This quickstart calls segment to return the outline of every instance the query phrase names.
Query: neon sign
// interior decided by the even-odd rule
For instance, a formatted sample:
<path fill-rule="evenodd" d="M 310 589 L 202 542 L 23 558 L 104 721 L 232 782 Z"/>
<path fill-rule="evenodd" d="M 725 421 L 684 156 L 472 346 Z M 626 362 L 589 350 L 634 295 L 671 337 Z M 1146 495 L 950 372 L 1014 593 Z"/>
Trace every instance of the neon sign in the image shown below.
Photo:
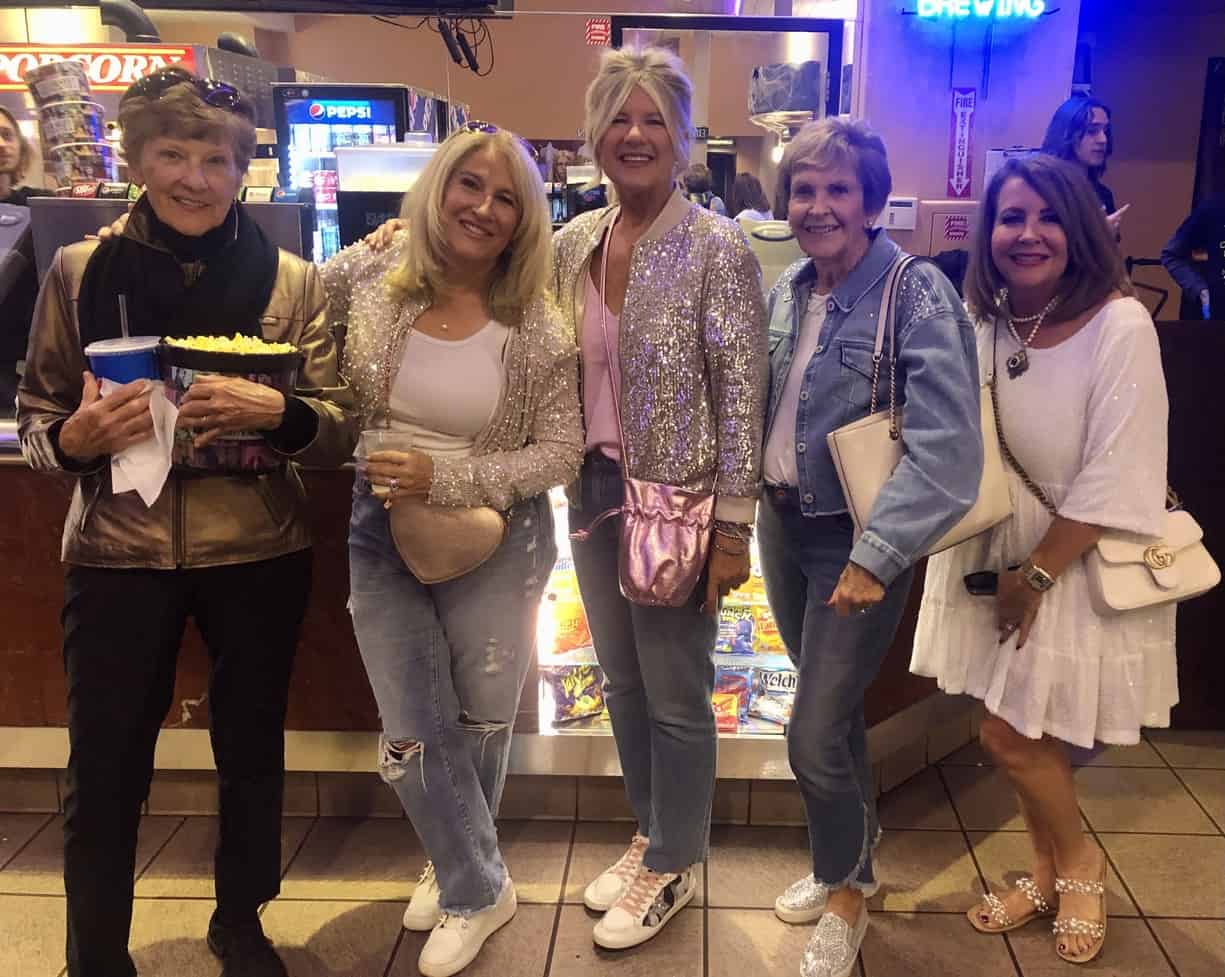
<path fill-rule="evenodd" d="M 936 20 L 1007 19 L 1025 20 L 1039 18 L 1047 9 L 1046 0 L 917 0 L 917 13 L 920 18 Z"/>

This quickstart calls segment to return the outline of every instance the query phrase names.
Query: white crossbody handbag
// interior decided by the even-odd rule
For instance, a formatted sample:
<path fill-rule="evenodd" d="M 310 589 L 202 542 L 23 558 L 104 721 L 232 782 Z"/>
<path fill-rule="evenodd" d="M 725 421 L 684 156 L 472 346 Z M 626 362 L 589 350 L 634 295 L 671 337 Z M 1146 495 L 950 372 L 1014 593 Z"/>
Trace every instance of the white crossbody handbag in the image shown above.
<path fill-rule="evenodd" d="M 1107 530 L 1084 557 L 1091 600 L 1096 611 L 1105 616 L 1192 599 L 1214 588 L 1220 582 L 1221 574 L 1218 566 L 1204 545 L 1202 528 L 1190 514 L 1181 508 L 1181 502 L 1172 490 L 1168 490 L 1164 532 L 1158 538 L 1113 529 Z M 998 436 L 1002 453 L 1030 492 L 1053 517 L 1058 516 L 1057 508 L 1039 485 L 1035 483 L 1007 446 L 996 403 Z"/>
<path fill-rule="evenodd" d="M 916 258 L 906 254 L 893 264 L 886 279 L 877 324 L 873 356 L 873 373 L 870 412 L 866 417 L 828 432 L 827 442 L 855 529 L 856 538 L 862 533 L 881 490 L 904 455 L 903 416 L 896 403 L 896 298 L 903 272 Z M 994 363 L 990 382 L 980 388 L 980 410 L 984 463 L 977 499 L 972 508 L 949 531 L 926 550 L 925 556 L 947 549 L 988 530 L 1010 517 L 1012 510 L 992 405 L 991 387 L 994 377 Z M 877 411 L 877 390 L 886 329 L 889 337 L 890 396 L 888 409 Z"/>

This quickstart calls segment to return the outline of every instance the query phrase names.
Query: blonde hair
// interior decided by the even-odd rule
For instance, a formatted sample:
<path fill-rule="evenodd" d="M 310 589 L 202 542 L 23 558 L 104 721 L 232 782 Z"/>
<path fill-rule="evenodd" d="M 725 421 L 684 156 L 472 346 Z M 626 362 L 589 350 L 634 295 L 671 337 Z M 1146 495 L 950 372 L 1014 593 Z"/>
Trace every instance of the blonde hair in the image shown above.
<path fill-rule="evenodd" d="M 129 165 L 139 165 L 142 151 L 148 141 L 161 137 L 211 142 L 230 145 L 240 173 L 246 173 L 257 146 L 254 109 L 249 101 L 241 97 L 231 109 L 212 106 L 203 100 L 191 81 L 185 80 L 168 88 L 159 96 L 151 97 L 142 93 L 141 82 L 137 82 L 125 93 L 120 102 L 119 121 L 122 128 L 122 148 Z M 172 67 L 161 71 L 183 71 Z"/>
<path fill-rule="evenodd" d="M 865 212 L 869 215 L 879 214 L 884 208 L 893 186 L 884 141 L 863 121 L 830 117 L 805 125 L 786 147 L 778 174 L 775 213 L 786 214 L 795 170 L 805 167 L 824 169 L 844 164 L 853 168 L 862 188 Z"/>
<path fill-rule="evenodd" d="M 490 151 L 507 164 L 521 213 L 509 245 L 500 257 L 488 298 L 493 315 L 506 325 L 517 325 L 526 306 L 546 293 L 552 262 L 552 228 L 548 203 L 540 173 L 517 137 L 505 131 L 479 132 L 460 130 L 449 137 L 432 157 L 404 201 L 404 212 L 409 224 L 405 259 L 387 275 L 387 284 L 394 301 L 418 298 L 433 300 L 446 280 L 446 236 L 443 225 L 443 205 L 448 185 L 463 162 L 477 152 Z"/>
<path fill-rule="evenodd" d="M 598 155 L 598 147 L 635 87 L 641 87 L 656 104 L 668 130 L 678 166 L 684 166 L 688 160 L 692 135 L 692 84 L 679 57 L 668 49 L 647 46 L 639 52 L 617 49 L 608 50 L 602 57 L 599 71 L 587 89 L 585 128 L 587 142 L 586 149 L 595 163 L 597 183 L 604 175 Z"/>

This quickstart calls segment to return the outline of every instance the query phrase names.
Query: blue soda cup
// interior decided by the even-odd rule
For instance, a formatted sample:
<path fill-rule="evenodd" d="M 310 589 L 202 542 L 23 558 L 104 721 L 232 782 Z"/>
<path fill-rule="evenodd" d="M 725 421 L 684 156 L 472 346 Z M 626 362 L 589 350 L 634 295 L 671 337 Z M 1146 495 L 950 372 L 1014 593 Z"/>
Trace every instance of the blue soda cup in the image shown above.
<path fill-rule="evenodd" d="M 160 343 L 160 337 L 139 336 L 102 340 L 89 344 L 84 351 L 89 361 L 91 371 L 99 380 L 108 379 L 118 384 L 123 384 L 140 379 L 161 380 L 161 373 L 157 356 L 157 349 Z"/>

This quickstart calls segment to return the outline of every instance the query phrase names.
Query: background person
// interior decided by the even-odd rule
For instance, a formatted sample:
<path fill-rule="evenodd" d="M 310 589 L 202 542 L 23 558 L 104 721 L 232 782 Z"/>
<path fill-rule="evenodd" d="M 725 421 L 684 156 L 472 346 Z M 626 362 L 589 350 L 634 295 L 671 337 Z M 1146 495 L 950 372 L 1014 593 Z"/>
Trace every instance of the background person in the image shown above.
<path fill-rule="evenodd" d="M 735 214 L 735 220 L 765 221 L 773 219 L 769 203 L 763 188 L 758 178 L 749 173 L 742 172 L 737 175 L 733 184 L 731 199 L 731 212 Z"/>
<path fill-rule="evenodd" d="M 713 192 L 713 177 L 709 168 L 700 162 L 691 165 L 684 171 L 681 181 L 689 200 L 721 216 L 727 216 L 727 209 L 724 201 Z"/>
<path fill-rule="evenodd" d="M 1218 195 L 1199 204 L 1180 226 L 1164 247 L 1161 254 L 1162 264 L 1187 295 L 1192 296 L 1204 319 L 1225 319 L 1225 195 Z M 1207 257 L 1201 266 L 1195 259 L 1196 254 L 1201 252 Z"/>
<path fill-rule="evenodd" d="M 1087 176 L 1116 239 L 1121 235 L 1121 220 L 1129 205 L 1117 209 L 1113 193 L 1102 181 L 1110 157 L 1113 153 L 1113 133 L 1110 109 L 1100 100 L 1083 96 L 1073 96 L 1060 105 L 1049 123 L 1041 148 L 1042 152 L 1070 162 L 1081 168 Z"/>

